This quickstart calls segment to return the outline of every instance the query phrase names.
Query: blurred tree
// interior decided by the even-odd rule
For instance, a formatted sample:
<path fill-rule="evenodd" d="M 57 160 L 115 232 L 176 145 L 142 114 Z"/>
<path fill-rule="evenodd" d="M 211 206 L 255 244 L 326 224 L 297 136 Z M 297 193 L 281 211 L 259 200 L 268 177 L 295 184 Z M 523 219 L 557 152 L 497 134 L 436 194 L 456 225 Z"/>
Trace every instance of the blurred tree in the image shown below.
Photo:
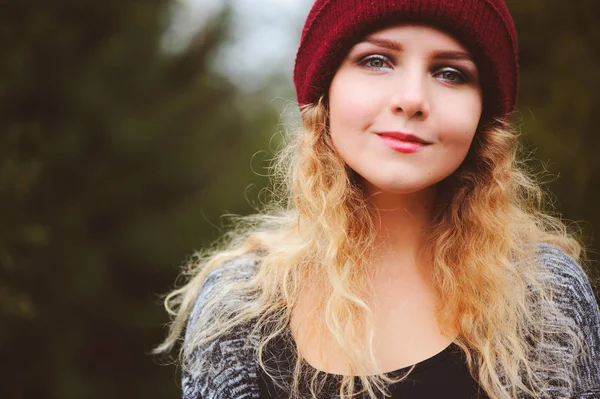
<path fill-rule="evenodd" d="M 186 255 L 219 235 L 211 224 L 222 212 L 245 213 L 251 210 L 244 196 L 248 183 L 265 184 L 250 170 L 251 154 L 265 148 L 279 117 L 258 92 L 244 95 L 213 70 L 212 58 L 227 38 L 228 12 L 221 13 L 180 53 L 166 54 L 161 47 L 176 0 L 70 1 L 64 0 L 57 2 L 25 1 L 0 3 L 0 47 L 3 53 L 0 68 L 0 355 L 1 372 L 0 397 L 7 399 L 28 398 L 161 398 L 178 396 L 178 375 L 173 368 L 159 367 L 147 352 L 165 336 L 161 326 L 168 320 L 156 294 L 167 291 Z"/>
<path fill-rule="evenodd" d="M 600 231 L 600 185 L 600 138 L 596 113 L 600 107 L 600 73 L 600 24 L 600 1 L 581 1 L 570 3 L 539 0 L 508 0 L 508 4 L 515 19 L 520 42 L 521 83 L 518 121 L 523 127 L 524 141 L 529 149 L 534 151 L 534 157 L 540 160 L 550 174 L 549 187 L 556 197 L 556 206 L 567 219 L 578 221 L 583 230 L 585 242 L 590 244 L 590 258 L 595 261 L 591 266 L 597 277 L 599 269 L 596 261 L 600 260 L 597 237 Z"/>

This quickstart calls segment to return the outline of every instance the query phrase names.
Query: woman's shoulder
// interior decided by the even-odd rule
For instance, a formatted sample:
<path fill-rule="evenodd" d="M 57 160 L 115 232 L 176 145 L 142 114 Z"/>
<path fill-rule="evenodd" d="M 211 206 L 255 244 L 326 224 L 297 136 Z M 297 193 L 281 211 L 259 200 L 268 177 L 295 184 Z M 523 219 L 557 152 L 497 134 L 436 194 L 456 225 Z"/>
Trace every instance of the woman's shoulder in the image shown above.
<path fill-rule="evenodd" d="M 536 250 L 536 260 L 540 265 L 540 273 L 539 280 L 551 288 L 553 295 L 554 302 L 569 314 L 578 318 L 590 314 L 598 315 L 598 305 L 588 277 L 579 263 L 558 246 L 545 243 L 538 243 Z"/>
<path fill-rule="evenodd" d="M 546 243 L 537 243 L 535 258 L 541 267 L 541 274 L 540 279 L 553 285 L 557 292 L 569 296 L 576 302 L 591 302 L 596 303 L 589 279 L 579 263 L 558 246 Z"/>
<path fill-rule="evenodd" d="M 196 297 L 194 306 L 191 313 L 191 319 L 193 320 L 195 315 L 200 311 L 209 298 L 216 294 L 218 295 L 220 291 L 228 289 L 231 284 L 248 281 L 255 276 L 258 269 L 259 260 L 253 253 L 248 253 L 228 260 L 213 268 L 204 278 Z M 230 296 L 231 300 L 241 299 Z"/>
<path fill-rule="evenodd" d="M 246 281 L 252 278 L 256 273 L 258 264 L 258 260 L 257 256 L 251 253 L 248 253 L 243 255 L 230 259 L 215 267 L 207 274 L 203 282 L 201 290 L 212 290 L 215 286 L 224 281 L 239 282 Z"/>

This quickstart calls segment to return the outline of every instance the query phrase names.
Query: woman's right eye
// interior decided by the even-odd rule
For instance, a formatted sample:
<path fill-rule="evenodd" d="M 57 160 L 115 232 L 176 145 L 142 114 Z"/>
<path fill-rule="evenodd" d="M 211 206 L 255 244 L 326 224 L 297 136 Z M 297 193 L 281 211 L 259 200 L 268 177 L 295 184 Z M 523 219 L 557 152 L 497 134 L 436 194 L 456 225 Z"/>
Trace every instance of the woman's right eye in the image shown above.
<path fill-rule="evenodd" d="M 380 55 L 372 55 L 363 58 L 360 60 L 359 65 L 372 69 L 378 70 L 391 67 L 391 62 L 387 57 Z"/>

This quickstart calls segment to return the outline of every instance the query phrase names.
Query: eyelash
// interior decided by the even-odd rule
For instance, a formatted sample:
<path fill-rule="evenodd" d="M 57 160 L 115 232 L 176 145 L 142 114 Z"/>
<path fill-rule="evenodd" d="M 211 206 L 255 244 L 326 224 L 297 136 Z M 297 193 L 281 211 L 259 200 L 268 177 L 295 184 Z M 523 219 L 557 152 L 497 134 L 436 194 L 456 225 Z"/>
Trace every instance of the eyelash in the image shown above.
<path fill-rule="evenodd" d="M 470 80 L 467 74 L 458 68 L 445 66 L 446 65 L 435 65 L 432 69 L 434 72 L 434 76 L 439 73 L 452 72 L 456 74 L 458 81 L 453 81 L 445 79 L 443 80 L 451 84 L 460 85 L 468 83 Z M 385 68 L 386 67 L 369 67 L 367 64 L 371 61 L 375 60 L 379 60 L 389 65 L 389 66 L 393 66 L 393 63 L 388 56 L 382 55 L 369 55 L 359 59 L 357 63 L 359 66 L 364 67 L 369 69 L 378 70 Z"/>

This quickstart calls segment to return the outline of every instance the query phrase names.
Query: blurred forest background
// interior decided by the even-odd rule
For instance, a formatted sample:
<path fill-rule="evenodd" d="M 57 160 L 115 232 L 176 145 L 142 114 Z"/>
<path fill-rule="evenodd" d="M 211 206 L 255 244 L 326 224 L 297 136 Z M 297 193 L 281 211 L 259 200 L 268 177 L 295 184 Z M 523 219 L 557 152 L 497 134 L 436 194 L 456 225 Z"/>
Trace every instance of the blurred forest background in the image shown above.
<path fill-rule="evenodd" d="M 251 89 L 240 86 L 239 81 L 254 79 L 252 74 L 229 79 L 222 66 L 221 50 L 232 45 L 235 23 L 229 6 L 211 8 L 192 39 L 177 47 L 166 45 L 179 4 L 176 0 L 40 1 L 0 1 L 0 381 L 1 399 L 47 398 L 51 399 L 170 398 L 180 397 L 178 369 L 160 364 L 148 351 L 164 337 L 167 318 L 159 297 L 173 286 L 181 264 L 196 250 L 206 246 L 222 233 L 222 213 L 247 214 L 258 202 L 258 191 L 268 181 L 262 177 L 274 135 L 282 130 L 282 103 L 272 100 L 276 97 L 295 100 L 290 76 L 293 58 L 279 65 L 280 70 Z M 592 259 L 596 261 L 600 223 L 600 137 L 597 120 L 600 103 L 600 1 L 560 2 L 556 0 L 509 0 L 509 5 L 518 26 L 522 75 L 519 108 L 514 120 L 522 127 L 524 144 L 534 152 L 532 166 L 550 171 L 546 187 L 553 192 L 557 209 L 568 219 L 578 222 Z M 297 40 L 305 13 L 288 27 Z M 589 262 L 593 276 L 597 276 L 597 263 Z"/>

